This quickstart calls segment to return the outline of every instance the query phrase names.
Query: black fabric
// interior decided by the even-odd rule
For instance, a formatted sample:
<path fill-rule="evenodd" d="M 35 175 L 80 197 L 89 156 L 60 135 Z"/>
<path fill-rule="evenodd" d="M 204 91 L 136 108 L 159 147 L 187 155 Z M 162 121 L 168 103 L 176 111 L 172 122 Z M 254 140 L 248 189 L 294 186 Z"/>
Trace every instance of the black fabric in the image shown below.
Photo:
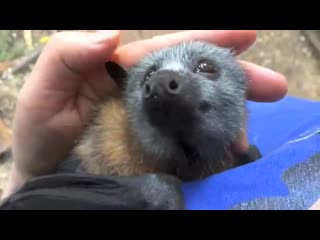
<path fill-rule="evenodd" d="M 180 189 L 180 182 L 171 176 L 150 174 L 133 177 L 104 177 L 82 173 L 74 173 L 70 174 L 57 174 L 35 178 L 26 184 L 17 192 L 4 201 L 0 206 L 0 210 L 142 210 L 183 209 L 183 204 Z"/>

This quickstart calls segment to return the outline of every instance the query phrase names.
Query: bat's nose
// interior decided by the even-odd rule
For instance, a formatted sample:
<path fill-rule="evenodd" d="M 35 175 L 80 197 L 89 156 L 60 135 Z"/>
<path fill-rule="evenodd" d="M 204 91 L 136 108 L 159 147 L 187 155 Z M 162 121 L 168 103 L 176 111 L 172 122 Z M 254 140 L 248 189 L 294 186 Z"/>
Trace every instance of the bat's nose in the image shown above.
<path fill-rule="evenodd" d="M 144 84 L 143 91 L 143 95 L 145 99 L 154 99 L 152 100 L 166 98 L 172 96 L 179 95 L 181 92 L 182 87 L 183 83 L 182 77 L 180 76 L 176 73 L 172 71 L 168 71 L 162 70 L 164 71 L 160 71 L 156 74 L 148 81 Z"/>

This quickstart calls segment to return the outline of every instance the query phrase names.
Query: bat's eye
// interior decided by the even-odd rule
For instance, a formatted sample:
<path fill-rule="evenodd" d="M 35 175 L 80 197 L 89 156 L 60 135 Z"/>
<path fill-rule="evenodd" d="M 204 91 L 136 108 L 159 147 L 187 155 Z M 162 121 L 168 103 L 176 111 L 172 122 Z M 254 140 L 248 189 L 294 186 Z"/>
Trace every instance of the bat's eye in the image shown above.
<path fill-rule="evenodd" d="M 200 61 L 197 65 L 194 71 L 196 73 L 208 73 L 212 74 L 216 72 L 217 70 L 213 64 L 206 61 Z"/>
<path fill-rule="evenodd" d="M 156 66 L 151 66 L 147 71 L 144 77 L 144 81 L 146 81 L 151 78 L 151 77 L 157 70 Z"/>

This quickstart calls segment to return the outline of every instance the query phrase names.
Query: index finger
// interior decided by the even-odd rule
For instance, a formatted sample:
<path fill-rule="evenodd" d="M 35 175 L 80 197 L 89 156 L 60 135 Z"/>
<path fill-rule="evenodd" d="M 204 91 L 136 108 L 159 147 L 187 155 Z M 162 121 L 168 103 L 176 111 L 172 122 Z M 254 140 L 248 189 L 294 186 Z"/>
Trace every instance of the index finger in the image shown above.
<path fill-rule="evenodd" d="M 168 34 L 163 35 L 154 37 L 150 39 L 142 40 L 127 44 L 117 49 L 113 56 L 113 61 L 117 62 L 125 67 L 130 67 L 151 51 L 161 48 L 176 44 L 183 41 L 194 40 L 198 40 L 216 44 L 222 47 L 233 48 L 236 54 L 239 54 L 247 49 L 255 42 L 256 38 L 256 31 L 250 30 L 190 30 L 192 31 L 187 31 Z"/>

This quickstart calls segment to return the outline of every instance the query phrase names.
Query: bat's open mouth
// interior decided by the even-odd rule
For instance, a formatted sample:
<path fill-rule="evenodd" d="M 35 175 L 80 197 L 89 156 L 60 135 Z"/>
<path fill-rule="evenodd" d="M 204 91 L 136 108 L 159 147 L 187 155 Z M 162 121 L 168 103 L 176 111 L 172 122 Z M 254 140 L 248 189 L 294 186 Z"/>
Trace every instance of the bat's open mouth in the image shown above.
<path fill-rule="evenodd" d="M 181 148 L 182 149 L 187 160 L 187 165 L 191 167 L 198 161 L 200 161 L 200 155 L 198 151 L 194 145 L 189 144 L 182 140 L 181 139 L 178 143 Z"/>
<path fill-rule="evenodd" d="M 186 142 L 186 141 L 182 139 L 177 141 L 177 143 L 183 152 L 185 158 L 183 159 L 178 159 L 175 165 L 174 173 L 172 173 L 183 181 L 187 181 L 200 180 L 203 175 L 204 165 L 202 159 L 201 161 L 201 156 L 196 146 Z"/>

